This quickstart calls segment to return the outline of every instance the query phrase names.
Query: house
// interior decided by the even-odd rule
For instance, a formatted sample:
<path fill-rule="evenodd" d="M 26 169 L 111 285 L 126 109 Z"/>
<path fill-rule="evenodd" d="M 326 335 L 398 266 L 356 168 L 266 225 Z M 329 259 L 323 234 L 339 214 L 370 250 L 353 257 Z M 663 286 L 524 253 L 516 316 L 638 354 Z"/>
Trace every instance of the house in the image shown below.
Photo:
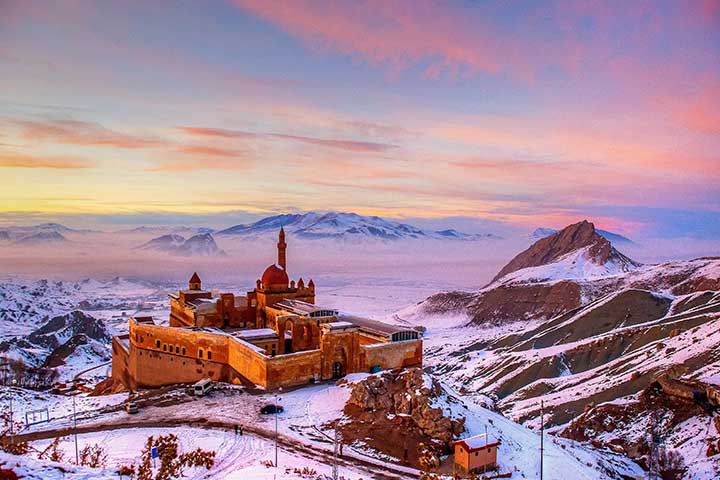
<path fill-rule="evenodd" d="M 454 459 L 456 471 L 466 473 L 475 473 L 487 470 L 493 470 L 497 468 L 497 448 L 500 444 L 499 440 L 490 442 L 486 434 L 481 434 L 452 442 L 455 448 Z"/>

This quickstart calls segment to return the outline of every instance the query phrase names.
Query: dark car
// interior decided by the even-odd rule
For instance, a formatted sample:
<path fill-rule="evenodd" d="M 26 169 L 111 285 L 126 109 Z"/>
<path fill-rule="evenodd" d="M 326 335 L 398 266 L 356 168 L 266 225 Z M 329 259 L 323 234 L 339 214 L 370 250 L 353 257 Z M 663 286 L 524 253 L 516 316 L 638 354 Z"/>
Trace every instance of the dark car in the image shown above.
<path fill-rule="evenodd" d="M 271 414 L 282 413 L 284 410 L 282 406 L 278 405 L 271 404 L 267 404 L 260 409 L 261 414 Z"/>

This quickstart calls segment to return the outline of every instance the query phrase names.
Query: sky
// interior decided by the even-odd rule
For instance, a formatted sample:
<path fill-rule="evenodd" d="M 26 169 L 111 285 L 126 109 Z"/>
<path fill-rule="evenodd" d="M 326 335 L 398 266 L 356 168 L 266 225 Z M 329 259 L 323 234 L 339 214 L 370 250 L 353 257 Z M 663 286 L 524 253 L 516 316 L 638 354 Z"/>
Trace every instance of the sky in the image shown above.
<path fill-rule="evenodd" d="M 247 218 L 288 211 L 335 210 L 432 221 L 450 218 L 464 224 L 559 227 L 587 217 L 603 228 L 634 236 L 720 238 L 720 1 L 390 1 L 263 1 L 112 2 L 0 0 L 0 218 L 22 224 L 41 218 L 88 218 L 109 223 L 166 223 Z"/>

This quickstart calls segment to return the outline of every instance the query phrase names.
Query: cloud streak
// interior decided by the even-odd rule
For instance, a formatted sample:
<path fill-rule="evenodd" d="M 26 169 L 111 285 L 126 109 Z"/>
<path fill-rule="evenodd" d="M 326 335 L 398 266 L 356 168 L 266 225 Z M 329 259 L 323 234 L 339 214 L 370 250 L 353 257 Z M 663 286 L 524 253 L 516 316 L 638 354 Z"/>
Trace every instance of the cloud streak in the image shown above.
<path fill-rule="evenodd" d="M 35 169 L 39 168 L 65 170 L 82 169 L 91 168 L 95 166 L 95 162 L 85 159 L 75 157 L 61 156 L 27 155 L 27 154 L 8 152 L 0 152 L 0 168 L 26 168 Z"/>
<path fill-rule="evenodd" d="M 96 123 L 70 119 L 51 119 L 43 121 L 23 120 L 15 119 L 7 122 L 20 130 L 20 138 L 34 142 L 48 142 L 84 146 L 98 146 L 125 149 L 136 149 L 162 146 L 168 143 L 159 138 L 138 136 L 114 131 Z"/>
<path fill-rule="evenodd" d="M 329 148 L 337 149 L 355 152 L 374 153 L 379 153 L 384 152 L 398 148 L 398 146 L 393 144 L 343 139 L 334 139 L 305 136 L 283 133 L 257 133 L 245 131 L 214 128 L 192 127 L 178 127 L 178 129 L 187 134 L 196 136 L 222 138 L 225 139 L 281 139 Z"/>

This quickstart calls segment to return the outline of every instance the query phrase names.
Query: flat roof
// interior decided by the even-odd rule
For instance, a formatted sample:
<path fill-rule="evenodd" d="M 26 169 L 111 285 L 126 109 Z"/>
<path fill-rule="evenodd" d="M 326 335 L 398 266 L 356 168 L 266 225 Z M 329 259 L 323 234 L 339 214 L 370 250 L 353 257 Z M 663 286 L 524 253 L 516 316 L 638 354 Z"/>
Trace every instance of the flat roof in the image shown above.
<path fill-rule="evenodd" d="M 325 324 L 323 324 L 328 326 L 332 329 L 338 329 L 342 328 L 357 327 L 353 323 L 345 321 L 339 321 L 337 322 L 330 322 Z"/>
<path fill-rule="evenodd" d="M 248 340 L 255 339 L 272 337 L 273 338 L 277 338 L 277 333 L 273 329 L 267 328 L 262 328 L 258 329 L 240 330 L 232 333 L 234 336 Z"/>
<path fill-rule="evenodd" d="M 299 315 L 309 315 L 316 312 L 323 311 L 331 311 L 335 313 L 338 311 L 334 309 L 319 306 L 298 300 L 289 299 L 285 299 L 273 305 L 275 306 Z"/>
<path fill-rule="evenodd" d="M 383 334 L 390 335 L 401 332 L 410 331 L 416 331 L 410 328 L 406 328 L 374 320 L 347 314 L 340 314 L 338 317 L 339 321 L 351 323 L 361 328 L 361 329 L 372 330 Z"/>
<path fill-rule="evenodd" d="M 456 441 L 452 444 L 463 444 L 468 451 L 473 451 L 485 448 L 499 445 L 499 441 L 489 442 L 486 434 L 480 434 Z"/>

